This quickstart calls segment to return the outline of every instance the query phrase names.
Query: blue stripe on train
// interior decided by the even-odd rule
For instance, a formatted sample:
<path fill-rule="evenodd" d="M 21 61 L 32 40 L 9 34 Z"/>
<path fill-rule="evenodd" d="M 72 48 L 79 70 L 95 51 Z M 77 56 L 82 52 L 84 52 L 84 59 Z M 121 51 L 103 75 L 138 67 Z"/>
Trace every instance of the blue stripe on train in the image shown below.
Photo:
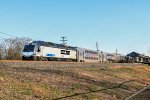
<path fill-rule="evenodd" d="M 46 54 L 46 56 L 53 57 L 56 55 L 54 54 Z"/>

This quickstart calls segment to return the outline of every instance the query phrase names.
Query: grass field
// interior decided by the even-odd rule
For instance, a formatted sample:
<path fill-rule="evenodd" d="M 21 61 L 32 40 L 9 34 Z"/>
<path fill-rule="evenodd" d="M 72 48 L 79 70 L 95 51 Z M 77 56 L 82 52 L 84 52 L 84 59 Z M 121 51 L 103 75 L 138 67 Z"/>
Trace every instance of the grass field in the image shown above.
<path fill-rule="evenodd" d="M 31 63 L 29 62 L 24 62 L 21 66 L 21 64 L 17 65 L 17 67 L 11 64 L 10 65 L 6 62 L 4 63 L 0 62 L 0 99 L 3 100 L 123 100 L 145 86 L 150 84 L 150 67 L 145 65 L 131 64 L 130 65 L 126 64 L 100 64 L 88 66 L 81 67 L 80 65 L 76 65 L 76 67 L 66 67 L 66 64 L 63 68 L 63 62 L 60 66 L 54 67 L 43 67 L 45 62 L 41 62 L 40 68 L 36 67 L 32 67 L 33 63 L 29 64 L 25 68 L 24 65 L 26 63 Z M 51 65 L 51 63 L 48 64 Z"/>

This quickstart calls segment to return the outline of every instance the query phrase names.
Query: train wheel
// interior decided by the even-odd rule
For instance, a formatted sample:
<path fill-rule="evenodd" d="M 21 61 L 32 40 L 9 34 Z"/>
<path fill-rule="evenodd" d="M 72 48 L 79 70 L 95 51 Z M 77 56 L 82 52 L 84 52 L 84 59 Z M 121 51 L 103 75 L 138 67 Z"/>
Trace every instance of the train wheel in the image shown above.
<path fill-rule="evenodd" d="M 42 61 L 42 57 L 37 57 L 36 60 L 38 61 Z"/>

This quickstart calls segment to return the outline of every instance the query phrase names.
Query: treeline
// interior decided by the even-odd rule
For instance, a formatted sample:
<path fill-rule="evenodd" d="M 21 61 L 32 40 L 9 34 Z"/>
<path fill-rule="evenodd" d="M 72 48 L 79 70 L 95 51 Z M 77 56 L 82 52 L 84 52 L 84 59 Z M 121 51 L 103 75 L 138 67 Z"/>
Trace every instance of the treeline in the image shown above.
<path fill-rule="evenodd" d="M 0 60 L 19 60 L 23 58 L 21 57 L 22 55 L 23 48 L 25 44 L 26 43 L 32 40 L 32 39 L 24 37 L 22 38 L 15 38 L 1 39 L 0 44 Z"/>

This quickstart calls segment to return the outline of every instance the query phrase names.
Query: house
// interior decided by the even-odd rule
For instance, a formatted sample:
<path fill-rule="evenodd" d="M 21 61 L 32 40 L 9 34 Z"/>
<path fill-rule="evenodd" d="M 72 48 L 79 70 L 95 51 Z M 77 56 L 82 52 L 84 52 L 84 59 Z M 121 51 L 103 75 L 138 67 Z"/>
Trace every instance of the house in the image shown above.
<path fill-rule="evenodd" d="M 144 55 L 136 52 L 132 52 L 126 55 L 128 56 L 126 57 L 128 61 L 130 61 L 138 63 L 143 63 L 143 61 L 145 57 Z"/>

